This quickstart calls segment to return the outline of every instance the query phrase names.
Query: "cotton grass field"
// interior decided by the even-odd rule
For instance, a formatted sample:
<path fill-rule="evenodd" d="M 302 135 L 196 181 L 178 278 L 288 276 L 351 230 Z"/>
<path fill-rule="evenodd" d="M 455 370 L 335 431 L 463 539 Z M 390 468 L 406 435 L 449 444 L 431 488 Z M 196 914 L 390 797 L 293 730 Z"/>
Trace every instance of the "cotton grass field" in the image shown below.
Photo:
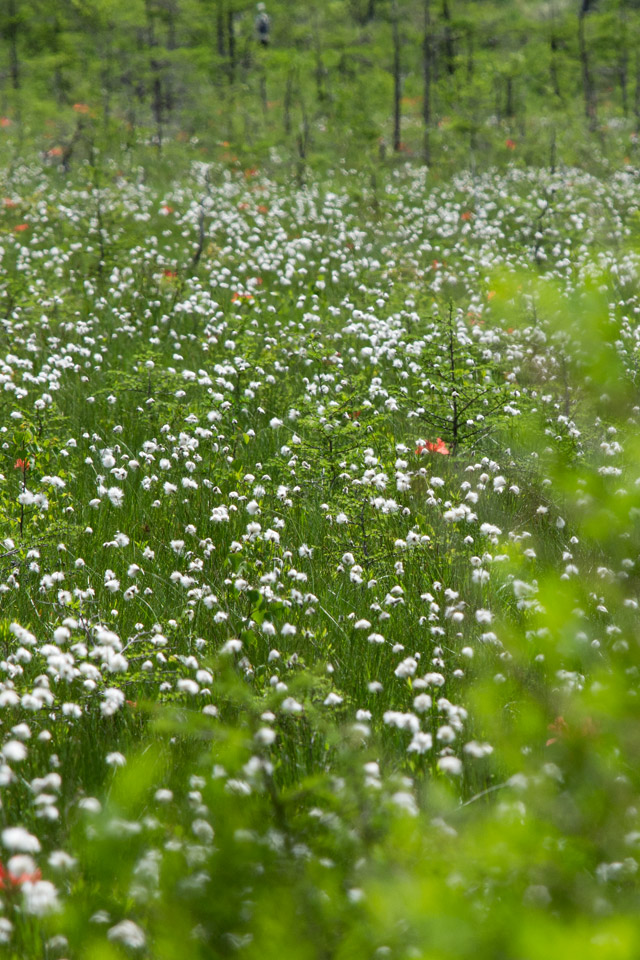
<path fill-rule="evenodd" d="M 595 176 L 576 168 L 526 168 L 517 163 L 442 180 L 404 162 L 371 178 L 344 165 L 295 183 L 274 162 L 263 168 L 194 160 L 170 179 L 103 159 L 80 162 L 69 175 L 36 156 L 5 169 L 0 223 L 1 377 L 0 749 L 2 953 L 9 958 L 274 958 L 505 958 L 632 958 L 640 953 L 638 848 L 640 843 L 639 591 L 640 529 L 639 348 L 640 196 L 634 167 Z"/>

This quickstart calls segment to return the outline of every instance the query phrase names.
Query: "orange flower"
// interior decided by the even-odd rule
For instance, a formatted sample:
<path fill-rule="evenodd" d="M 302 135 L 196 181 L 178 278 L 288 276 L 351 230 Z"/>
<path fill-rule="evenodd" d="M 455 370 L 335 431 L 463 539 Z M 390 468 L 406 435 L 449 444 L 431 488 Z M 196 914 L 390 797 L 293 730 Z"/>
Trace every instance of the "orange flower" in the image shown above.
<path fill-rule="evenodd" d="M 425 452 L 438 453 L 444 455 L 449 455 L 450 451 L 444 442 L 440 437 L 435 443 L 429 441 L 425 444 L 419 444 L 415 450 L 416 455 L 420 455 Z"/>
<path fill-rule="evenodd" d="M 10 126 L 12 122 L 10 118 L 3 116 L 4 117 L 0 117 L 0 127 L 5 128 Z"/>
<path fill-rule="evenodd" d="M 4 864 L 0 863 L 0 889 L 6 890 L 21 885 L 26 882 L 35 882 L 41 879 L 41 871 L 37 870 L 32 873 L 23 873 L 19 875 L 15 875 L 5 868 Z"/>
<path fill-rule="evenodd" d="M 18 458 L 14 465 L 14 470 L 22 470 L 24 473 L 30 466 L 30 460 L 25 460 Z"/>
<path fill-rule="evenodd" d="M 72 105 L 74 111 L 80 114 L 87 114 L 90 112 L 90 108 L 87 104 L 83 103 L 76 103 Z"/>
<path fill-rule="evenodd" d="M 464 221 L 469 221 L 471 220 L 473 215 L 471 211 L 466 211 L 461 214 L 461 219 Z"/>
<path fill-rule="evenodd" d="M 507 138 L 505 142 L 505 146 L 510 150 L 515 150 L 516 146 L 516 142 L 510 138 Z"/>
<path fill-rule="evenodd" d="M 62 147 L 58 146 L 54 146 L 47 151 L 47 156 L 51 157 L 55 157 L 62 156 L 63 152 Z"/>
<path fill-rule="evenodd" d="M 29 227 L 29 223 L 23 223 L 16 225 L 14 228 L 14 232 L 22 232 L 26 231 Z"/>

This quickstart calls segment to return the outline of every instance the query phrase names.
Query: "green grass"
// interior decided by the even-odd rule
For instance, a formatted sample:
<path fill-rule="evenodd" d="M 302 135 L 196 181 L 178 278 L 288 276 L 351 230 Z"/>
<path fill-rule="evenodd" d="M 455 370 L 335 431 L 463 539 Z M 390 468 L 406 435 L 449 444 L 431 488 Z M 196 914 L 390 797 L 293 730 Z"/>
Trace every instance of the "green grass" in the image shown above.
<path fill-rule="evenodd" d="M 182 144 L 171 180 L 163 167 L 139 181 L 144 146 L 124 170 L 106 159 L 76 166 L 68 177 L 34 159 L 7 173 L 8 204 L 0 211 L 2 332 L 1 601 L 2 828 L 23 827 L 32 837 L 3 834 L 5 949 L 10 957 L 252 957 L 535 958 L 558 954 L 633 958 L 637 952 L 638 725 L 636 647 L 638 592 L 636 342 L 637 225 L 634 172 L 508 166 L 439 180 L 414 167 L 377 165 L 375 181 L 338 171 L 298 183 L 274 161 L 249 177 L 218 160 L 206 165 Z M 440 437 L 449 454 L 428 451 Z M 22 848 L 34 861 L 8 859 Z"/>

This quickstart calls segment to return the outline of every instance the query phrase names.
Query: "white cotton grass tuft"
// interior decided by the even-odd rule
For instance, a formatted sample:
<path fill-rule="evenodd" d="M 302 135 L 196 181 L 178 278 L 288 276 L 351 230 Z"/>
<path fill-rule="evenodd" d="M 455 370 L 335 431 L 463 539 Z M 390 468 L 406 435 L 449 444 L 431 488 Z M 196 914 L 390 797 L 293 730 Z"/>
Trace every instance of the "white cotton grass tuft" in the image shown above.
<path fill-rule="evenodd" d="M 31 854 L 40 852 L 41 847 L 40 842 L 37 837 L 28 832 L 25 828 L 18 826 L 5 828 L 2 832 L 2 843 L 8 850 L 23 853 Z"/>
<path fill-rule="evenodd" d="M 23 898 L 23 907 L 26 913 L 41 917 L 59 910 L 58 891 L 52 882 L 44 880 L 26 880 L 21 886 Z"/>
<path fill-rule="evenodd" d="M 112 941 L 119 942 L 132 949 L 144 949 L 146 942 L 146 937 L 143 929 L 131 920 L 126 919 L 107 930 L 107 938 Z"/>

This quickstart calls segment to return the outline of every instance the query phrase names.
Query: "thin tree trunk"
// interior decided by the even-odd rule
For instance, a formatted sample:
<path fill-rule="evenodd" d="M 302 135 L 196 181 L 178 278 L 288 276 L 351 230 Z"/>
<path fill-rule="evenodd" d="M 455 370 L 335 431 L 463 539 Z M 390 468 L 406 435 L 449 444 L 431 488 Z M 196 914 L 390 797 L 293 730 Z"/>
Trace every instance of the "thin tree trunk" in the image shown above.
<path fill-rule="evenodd" d="M 620 7 L 620 46 L 618 64 L 618 73 L 621 95 L 621 103 L 624 117 L 628 117 L 628 74 L 629 52 L 626 38 L 628 30 L 627 11 L 625 0 L 621 0 Z"/>
<path fill-rule="evenodd" d="M 317 97 L 319 103 L 324 103 L 326 99 L 325 79 L 327 71 L 322 58 L 322 49 L 320 40 L 321 32 L 316 10 L 314 21 L 314 44 L 316 64 L 314 73 L 315 74 Z"/>
<path fill-rule="evenodd" d="M 449 74 L 453 75 L 455 71 L 455 57 L 454 40 L 451 23 L 451 12 L 449 6 L 448 0 L 443 0 L 442 7 L 442 15 L 444 23 L 444 44 L 446 69 Z"/>
<path fill-rule="evenodd" d="M 293 69 L 290 69 L 287 75 L 283 106 L 283 120 L 284 132 L 288 137 L 291 133 L 291 111 L 293 95 L 293 84 L 294 74 Z"/>
<path fill-rule="evenodd" d="M 562 99 L 562 96 L 559 84 L 557 61 L 558 42 L 554 32 L 552 33 L 550 39 L 550 77 L 553 93 L 558 99 Z"/>
<path fill-rule="evenodd" d="M 153 82 L 152 86 L 153 94 L 152 109 L 156 127 L 156 145 L 160 153 L 162 150 L 163 136 L 163 101 L 162 86 L 160 74 L 160 65 L 155 59 L 151 59 L 151 67 L 153 75 Z"/>
<path fill-rule="evenodd" d="M 595 130 L 597 123 L 597 112 L 595 94 L 585 34 L 585 26 L 586 12 L 588 8 L 588 0 L 585 0 L 579 14 L 578 25 L 579 54 L 580 58 L 585 112 L 589 125 L 590 130 Z"/>
<path fill-rule="evenodd" d="M 507 119 L 513 119 L 514 115 L 513 85 L 513 78 L 509 75 L 506 79 L 506 93 L 505 114 Z"/>
<path fill-rule="evenodd" d="M 398 5 L 397 0 L 393 0 L 392 11 L 393 62 L 394 96 L 394 122 L 393 143 L 394 151 L 398 152 L 401 148 L 401 67 L 400 44 L 399 19 Z"/>
<path fill-rule="evenodd" d="M 8 0 L 8 20 L 7 35 L 9 43 L 9 50 L 10 72 L 13 90 L 18 90 L 21 84 L 20 69 L 18 50 L 18 17 L 16 0 Z"/>
<path fill-rule="evenodd" d="M 178 14 L 173 0 L 168 7 L 167 40 L 167 50 L 171 51 L 177 49 L 177 41 L 176 22 Z M 173 79 L 171 73 L 171 61 L 169 61 L 165 75 L 164 90 L 164 104 L 168 118 L 171 114 L 175 105 L 175 96 L 173 83 Z"/>
<path fill-rule="evenodd" d="M 424 124 L 423 143 L 423 158 L 425 164 L 429 164 L 431 159 L 431 152 L 430 137 L 432 118 L 431 93 L 432 75 L 432 44 L 430 10 L 430 0 L 423 0 L 423 42 L 422 46 L 423 58 L 423 120 Z"/>
<path fill-rule="evenodd" d="M 224 58 L 226 53 L 224 19 L 224 12 L 221 0 L 218 0 L 216 16 L 216 27 L 217 49 L 218 55 L 222 58 Z"/>
<path fill-rule="evenodd" d="M 227 35 L 229 58 L 229 80 L 232 85 L 235 81 L 236 65 L 236 46 L 234 24 L 234 12 L 230 9 L 227 13 Z"/>
<path fill-rule="evenodd" d="M 263 69 L 260 74 L 259 82 L 261 103 L 264 119 L 266 123 L 268 112 L 268 101 L 267 92 L 266 73 Z"/>
<path fill-rule="evenodd" d="M 470 28 L 467 33 L 467 80 L 472 81 L 475 71 L 475 63 L 474 59 L 475 49 L 473 32 Z"/>
<path fill-rule="evenodd" d="M 635 131 L 636 135 L 640 134 L 640 49 L 636 49 L 635 56 L 635 79 L 634 102 Z"/>

